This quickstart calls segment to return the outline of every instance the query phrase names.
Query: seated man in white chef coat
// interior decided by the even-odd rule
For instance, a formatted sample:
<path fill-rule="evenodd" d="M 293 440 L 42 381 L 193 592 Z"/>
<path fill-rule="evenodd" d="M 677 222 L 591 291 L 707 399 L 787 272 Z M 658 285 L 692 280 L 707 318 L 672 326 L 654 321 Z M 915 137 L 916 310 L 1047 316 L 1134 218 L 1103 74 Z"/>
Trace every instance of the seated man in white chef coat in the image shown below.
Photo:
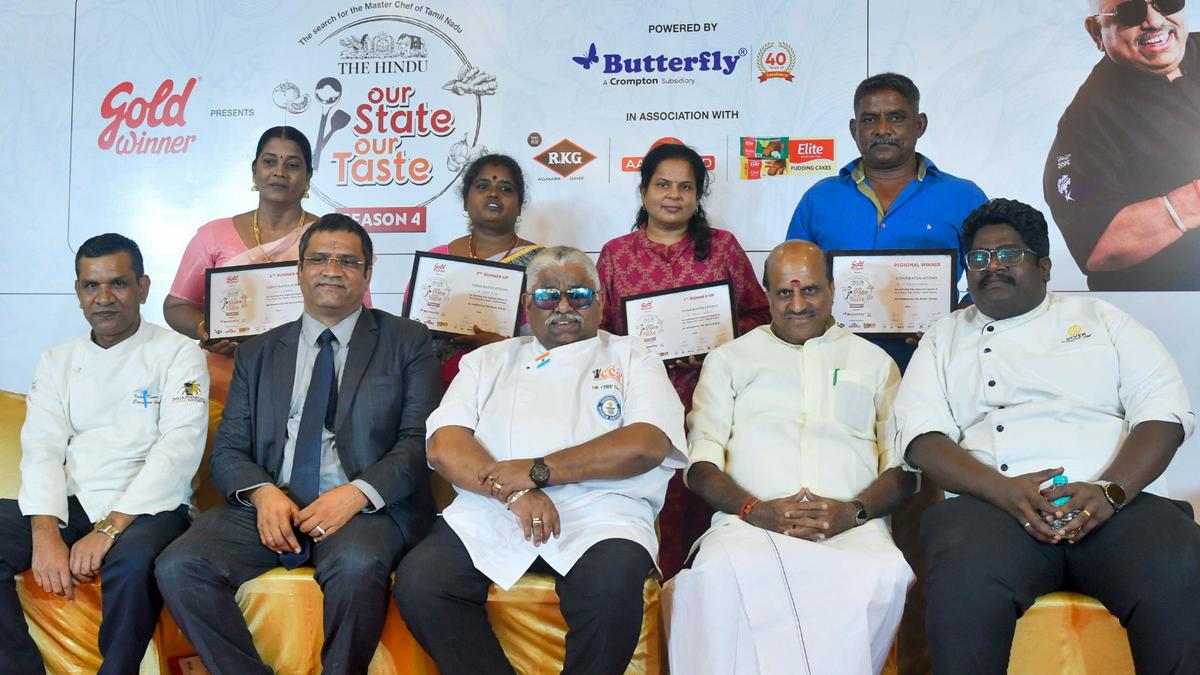
<path fill-rule="evenodd" d="M 686 465 L 682 406 L 659 357 L 643 348 L 636 337 L 615 336 L 598 330 L 604 301 L 594 263 L 580 250 L 562 246 L 541 251 L 528 266 L 524 307 L 533 335 L 491 344 L 466 355 L 439 408 L 427 420 L 429 465 L 455 486 L 458 495 L 424 541 L 406 556 L 396 574 L 395 599 L 408 627 L 445 675 L 514 673 L 489 624 L 485 607 L 491 583 L 509 589 L 527 570 L 556 576 L 561 610 L 568 627 L 564 673 L 623 673 L 635 650 L 641 628 L 644 580 L 653 569 L 658 546 L 654 525 L 672 472 Z"/>
<path fill-rule="evenodd" d="M 14 585 L 14 575 L 32 569 L 34 580 L 43 589 L 73 601 L 76 586 L 103 577 L 99 648 L 103 658 L 100 674 L 137 673 L 164 603 L 154 579 L 154 560 L 161 550 L 187 529 L 192 478 L 202 458 L 207 433 L 209 376 L 203 352 L 189 338 L 143 320 L 139 312 L 151 287 L 137 243 L 112 232 L 87 239 L 77 251 L 75 292 L 90 330 L 43 353 L 35 369 L 21 435 L 21 486 L 18 500 L 0 500 L 0 673 L 43 673 L 46 667 L 26 624 Z"/>
<path fill-rule="evenodd" d="M 664 604 L 668 611 L 670 671 L 692 675 L 803 673 L 878 673 L 885 665 L 914 575 L 893 540 L 885 517 L 915 489 L 915 474 L 901 469 L 899 456 L 892 451 L 893 431 L 891 404 L 901 377 L 894 361 L 883 349 L 832 323 L 833 288 L 823 250 L 808 241 L 791 240 L 776 247 L 766 261 L 764 277 L 772 321 L 711 352 L 706 359 L 688 418 L 689 465 L 686 484 L 717 511 L 711 529 L 701 538 L 694 563 L 668 583 Z"/>

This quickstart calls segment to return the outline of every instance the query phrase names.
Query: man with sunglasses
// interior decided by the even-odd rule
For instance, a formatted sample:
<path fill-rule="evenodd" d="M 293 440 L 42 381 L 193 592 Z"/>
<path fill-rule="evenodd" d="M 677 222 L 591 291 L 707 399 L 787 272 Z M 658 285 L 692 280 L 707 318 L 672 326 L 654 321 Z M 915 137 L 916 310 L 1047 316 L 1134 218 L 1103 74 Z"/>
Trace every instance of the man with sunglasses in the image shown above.
<path fill-rule="evenodd" d="M 654 524 L 673 471 L 687 465 L 683 432 L 683 408 L 657 355 L 645 350 L 637 338 L 599 331 L 604 299 L 595 265 L 582 251 L 561 245 L 544 250 L 529 263 L 524 307 L 532 335 L 488 345 L 466 355 L 439 408 L 428 418 L 428 461 L 459 493 L 423 543 L 407 556 L 397 572 L 395 598 L 406 625 L 446 675 L 514 673 L 488 622 L 486 604 L 491 583 L 509 589 L 526 571 L 554 575 L 561 610 L 568 628 L 563 673 L 617 674 L 624 672 L 636 648 L 642 623 L 644 580 L 655 568 L 657 541 Z"/>
<path fill-rule="evenodd" d="M 428 329 L 420 324 L 361 304 L 372 274 L 372 243 L 366 231 L 348 215 L 328 214 L 309 227 L 300 240 L 298 269 L 305 310 L 300 318 L 248 341 L 238 347 L 232 383 L 210 460 L 212 478 L 229 502 L 201 515 L 191 530 L 158 558 L 157 578 L 172 614 L 212 673 L 272 673 L 257 653 L 233 594 L 241 584 L 277 566 L 312 566 L 324 594 L 322 668 L 325 673 L 365 673 L 376 649 L 387 613 L 391 573 L 403 552 L 415 544 L 427 529 L 433 510 L 424 453 L 424 424 L 442 393 Z"/>
<path fill-rule="evenodd" d="M 1084 26 L 1098 50 L 1104 53 L 1059 121 L 1057 136 L 1045 162 L 1043 187 L 1045 199 L 1069 249 L 1092 290 L 1200 290 L 1200 277 L 1194 262 L 1200 255 L 1200 236 L 1191 232 L 1200 226 L 1200 106 L 1200 35 L 1188 33 L 1184 0 L 1092 0 Z"/>
<path fill-rule="evenodd" d="M 934 673 L 1005 673 L 1017 618 L 1041 595 L 1063 588 L 1099 598 L 1126 628 L 1138 673 L 1200 673 L 1200 528 L 1193 520 L 1190 504 L 1168 499 L 1162 473 L 1195 425 L 1186 390 L 1174 360 L 1154 335 L 1131 317 L 1107 303 L 1087 297 L 1046 292 L 1051 269 L 1047 225 L 1041 213 L 1026 204 L 994 198 L 964 222 L 968 285 L 976 304 L 942 319 L 924 336 L 902 382 L 895 405 L 899 442 L 908 460 L 947 489 L 947 499 L 925 513 L 920 533 L 928 561 L 927 626 Z M 1049 485 L 1058 474 L 1069 477 L 1065 485 Z"/>

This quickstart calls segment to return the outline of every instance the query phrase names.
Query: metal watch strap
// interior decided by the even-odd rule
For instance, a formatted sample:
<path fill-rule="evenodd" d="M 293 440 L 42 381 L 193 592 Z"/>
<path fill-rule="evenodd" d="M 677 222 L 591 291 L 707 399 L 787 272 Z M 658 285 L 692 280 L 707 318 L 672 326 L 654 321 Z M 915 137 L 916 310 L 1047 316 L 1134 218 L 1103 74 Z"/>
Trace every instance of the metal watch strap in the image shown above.
<path fill-rule="evenodd" d="M 95 531 L 99 532 L 109 537 L 115 541 L 118 539 L 122 532 L 106 517 L 95 523 Z"/>

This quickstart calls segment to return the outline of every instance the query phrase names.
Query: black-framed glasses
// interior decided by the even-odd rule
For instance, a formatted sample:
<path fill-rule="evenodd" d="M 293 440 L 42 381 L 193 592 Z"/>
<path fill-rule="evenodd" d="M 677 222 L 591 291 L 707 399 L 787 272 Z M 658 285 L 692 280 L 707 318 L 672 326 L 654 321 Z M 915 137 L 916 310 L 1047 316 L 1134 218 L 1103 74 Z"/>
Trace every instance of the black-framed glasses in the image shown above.
<path fill-rule="evenodd" d="M 1018 246 L 1004 246 L 993 250 L 980 248 L 968 251 L 965 255 L 967 269 L 973 271 L 982 271 L 988 267 L 993 256 L 999 265 L 1007 267 L 1019 264 L 1024 260 L 1026 252 L 1031 253 L 1037 256 L 1037 252 L 1027 248 Z"/>
<path fill-rule="evenodd" d="M 1185 0 L 1152 0 L 1148 2 L 1144 0 L 1127 0 L 1116 5 L 1113 12 L 1095 14 L 1094 17 L 1115 17 L 1120 24 L 1127 27 L 1139 26 L 1148 16 L 1148 7 L 1153 6 L 1156 11 L 1164 16 L 1172 15 L 1182 10 L 1185 6 Z"/>
<path fill-rule="evenodd" d="M 362 269 L 364 265 L 364 261 L 355 257 L 347 255 L 337 256 L 331 256 L 324 254 L 316 254 L 302 258 L 304 262 L 315 266 L 322 267 L 335 263 L 343 269 L 348 270 L 358 271 Z"/>
<path fill-rule="evenodd" d="M 558 307 L 564 294 L 564 290 L 557 288 L 536 288 L 531 293 L 534 305 L 543 310 L 552 310 Z M 565 290 L 566 298 L 570 307 L 577 310 L 588 309 L 595 301 L 596 291 L 587 287 L 573 287 Z"/>

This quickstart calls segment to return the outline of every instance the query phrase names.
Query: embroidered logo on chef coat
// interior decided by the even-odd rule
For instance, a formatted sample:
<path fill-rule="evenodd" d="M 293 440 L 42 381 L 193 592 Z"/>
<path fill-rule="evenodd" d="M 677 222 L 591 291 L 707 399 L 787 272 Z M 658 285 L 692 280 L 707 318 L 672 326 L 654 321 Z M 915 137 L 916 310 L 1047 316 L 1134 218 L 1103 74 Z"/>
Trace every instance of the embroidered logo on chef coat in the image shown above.
<path fill-rule="evenodd" d="M 202 389 L 199 383 L 195 381 L 186 381 L 177 391 L 174 397 L 171 399 L 173 403 L 188 402 L 205 402 L 206 400 L 202 392 Z"/>
<path fill-rule="evenodd" d="M 597 411 L 602 418 L 611 421 L 617 420 L 621 417 L 622 411 L 621 405 L 617 397 L 613 395 L 606 395 L 600 399 L 597 405 Z"/>
<path fill-rule="evenodd" d="M 536 358 L 534 364 L 536 368 L 540 368 L 548 364 L 551 359 L 551 355 L 549 350 Z"/>
<path fill-rule="evenodd" d="M 1066 330 L 1066 336 L 1062 341 L 1062 343 L 1069 343 L 1083 339 L 1090 338 L 1091 334 L 1085 331 L 1081 325 L 1073 324 Z"/>
<path fill-rule="evenodd" d="M 615 379 L 619 384 L 622 380 L 622 375 L 620 369 L 614 365 L 602 369 L 598 368 L 592 370 L 593 380 L 598 381 L 608 379 Z"/>
<path fill-rule="evenodd" d="M 143 408 L 147 408 L 153 405 L 156 406 L 161 403 L 161 395 L 150 393 L 147 388 L 133 389 L 132 402 L 135 406 L 139 406 Z"/>

